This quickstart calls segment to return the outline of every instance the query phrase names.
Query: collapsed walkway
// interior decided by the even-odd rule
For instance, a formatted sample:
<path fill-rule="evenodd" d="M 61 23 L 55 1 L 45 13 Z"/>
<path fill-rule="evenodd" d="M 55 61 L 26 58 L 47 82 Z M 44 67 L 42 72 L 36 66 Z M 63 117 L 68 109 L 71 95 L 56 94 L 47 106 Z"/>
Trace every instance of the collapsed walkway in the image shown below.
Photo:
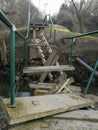
<path fill-rule="evenodd" d="M 66 126 L 66 130 L 71 129 L 74 124 L 75 122 L 76 124 L 76 120 L 80 120 L 78 121 L 82 126 L 83 124 L 84 123 L 80 121 L 81 115 L 81 114 L 77 118 L 76 114 L 78 114 L 82 111 L 77 109 L 93 106 L 94 102 L 94 101 L 85 97 L 82 97 L 80 92 L 79 87 L 70 85 L 73 81 L 71 77 L 67 78 L 66 70 L 67 71 L 72 71 L 75 69 L 74 66 L 70 65 L 60 65 L 58 61 L 59 57 L 58 53 L 51 48 L 43 32 L 43 30 L 45 26 L 42 24 L 30 24 L 33 29 L 33 42 L 29 44 L 35 45 L 37 49 L 37 51 L 42 61 L 43 65 L 44 66 L 31 67 L 25 66 L 23 70 L 23 74 L 32 74 L 39 73 L 40 75 L 39 82 L 35 84 L 33 83 L 29 83 L 30 89 L 34 89 L 34 95 L 36 96 L 30 97 L 15 98 L 15 103 L 17 104 L 13 104 L 13 99 L 12 97 L 11 104 L 13 108 L 8 107 L 9 103 L 9 99 L 2 99 L 1 102 L 3 108 L 9 125 L 12 126 L 11 130 L 14 129 L 23 129 L 22 127 L 28 125 L 30 126 L 26 129 L 32 129 L 33 126 L 35 130 L 36 129 L 46 129 L 48 130 L 53 128 L 50 128 L 54 126 L 56 130 L 59 128 L 60 129 L 65 130 L 65 125 L 64 121 L 66 121 L 67 124 L 68 122 L 68 126 Z M 95 129 L 97 128 L 97 117 L 88 116 L 91 111 L 93 112 L 93 110 L 92 109 L 89 113 L 88 111 L 86 118 L 85 115 L 86 111 L 84 111 L 83 121 L 84 120 L 89 120 L 88 122 L 84 122 L 88 125 L 90 124 L 89 121 L 95 121 L 94 123 L 96 128 Z M 38 124 L 40 122 L 39 120 L 35 121 L 35 119 L 39 119 L 45 117 L 51 116 L 60 113 L 65 113 L 63 114 L 47 118 L 45 118 L 46 123 L 43 123 L 44 119 L 41 119 L 41 123 L 37 126 L 34 124 Z M 56 71 L 60 73 L 60 75 L 56 82 L 53 82 L 53 76 L 52 72 L 56 72 Z M 45 48 L 46 46 L 48 56 L 46 57 L 44 53 L 44 50 L 42 50 L 41 43 Z M 52 83 L 47 83 L 46 84 L 45 79 L 48 75 L 49 78 L 51 82 L 52 80 Z M 40 36 L 40 41 L 36 36 L 36 30 L 42 30 L 38 32 Z M 72 118 L 74 123 L 71 124 L 72 126 L 69 125 L 68 121 L 72 120 Z M 77 111 L 69 113 L 70 114 L 63 112 L 72 111 L 74 110 L 78 110 Z M 32 60 L 32 46 L 30 49 L 30 54 Z M 19 124 L 21 123 L 26 123 L 27 124 L 22 126 Z M 77 129 L 80 129 L 80 127 L 77 123 Z M 78 90 L 78 94 L 73 92 L 74 91 Z M 57 121 L 58 123 L 57 127 L 55 127 L 56 123 Z M 86 127 L 84 127 L 88 129 L 91 127 Z M 16 125 L 16 124 L 20 126 L 13 126 Z M 44 96 L 39 96 L 39 95 L 43 95 Z M 28 121 L 32 122 L 28 123 Z M 69 116 L 69 117 L 66 116 L 70 115 Z M 50 122 L 54 121 L 53 122 L 53 123 Z M 71 116 L 73 115 L 74 117 Z M 90 126 L 92 127 L 93 125 Z M 74 129 L 76 128 L 75 126 Z"/>

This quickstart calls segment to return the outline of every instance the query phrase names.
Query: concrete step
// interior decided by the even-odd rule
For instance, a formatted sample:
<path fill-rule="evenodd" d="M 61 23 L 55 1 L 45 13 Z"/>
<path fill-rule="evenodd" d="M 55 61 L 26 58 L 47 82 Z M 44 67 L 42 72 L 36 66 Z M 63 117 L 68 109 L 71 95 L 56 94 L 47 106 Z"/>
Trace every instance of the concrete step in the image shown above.
<path fill-rule="evenodd" d="M 14 108 L 10 108 L 8 107 L 9 101 L 9 99 L 2 99 L 2 103 L 9 125 L 11 125 L 15 124 L 32 120 L 37 119 L 44 117 L 45 117 L 56 114 L 61 113 L 68 111 L 71 111 L 80 108 L 92 105 L 93 104 L 92 100 L 87 99 L 77 95 L 73 94 L 56 94 L 52 95 L 38 96 L 28 97 L 16 98 L 16 107 Z"/>
<path fill-rule="evenodd" d="M 55 126 L 55 130 L 98 130 L 98 111 L 90 110 L 75 110 L 77 111 L 67 112 L 53 116 L 48 117 L 40 119 L 41 120 L 30 121 L 32 122 L 27 122 L 24 124 L 20 124 L 22 125 L 12 127 L 10 130 L 32 130 L 32 127 L 35 130 L 54 130 L 54 126 Z"/>

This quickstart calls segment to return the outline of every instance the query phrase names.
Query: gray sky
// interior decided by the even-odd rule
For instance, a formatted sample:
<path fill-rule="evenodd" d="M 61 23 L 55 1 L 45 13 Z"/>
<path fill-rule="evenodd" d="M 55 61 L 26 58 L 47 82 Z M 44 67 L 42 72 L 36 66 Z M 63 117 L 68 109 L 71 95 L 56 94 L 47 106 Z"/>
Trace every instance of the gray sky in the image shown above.
<path fill-rule="evenodd" d="M 40 6 L 40 11 L 45 12 L 43 13 L 50 14 L 48 13 L 54 14 L 58 13 L 60 7 L 63 2 L 64 4 L 64 0 L 32 0 L 32 2 L 33 2 L 35 6 L 39 8 Z"/>

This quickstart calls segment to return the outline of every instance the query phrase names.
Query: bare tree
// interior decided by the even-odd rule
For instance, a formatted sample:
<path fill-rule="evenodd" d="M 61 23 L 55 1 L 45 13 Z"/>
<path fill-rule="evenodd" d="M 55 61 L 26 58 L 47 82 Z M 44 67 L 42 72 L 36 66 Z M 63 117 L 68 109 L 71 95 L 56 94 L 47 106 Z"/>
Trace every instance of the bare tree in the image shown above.
<path fill-rule="evenodd" d="M 79 10 L 77 7 L 74 0 L 71 0 L 72 3 L 74 7 L 75 11 L 78 21 L 80 29 L 81 34 L 83 31 L 82 21 L 81 12 L 83 6 L 85 2 L 85 0 L 80 0 L 80 5 Z"/>
<path fill-rule="evenodd" d="M 93 31 L 97 29 L 98 29 L 98 0 L 82 0 L 78 1 L 74 0 L 65 0 L 64 4 L 61 7 L 57 16 L 57 23 L 63 25 L 67 27 L 72 31 L 85 32 L 89 31 Z M 69 25 L 67 24 L 70 23 Z"/>

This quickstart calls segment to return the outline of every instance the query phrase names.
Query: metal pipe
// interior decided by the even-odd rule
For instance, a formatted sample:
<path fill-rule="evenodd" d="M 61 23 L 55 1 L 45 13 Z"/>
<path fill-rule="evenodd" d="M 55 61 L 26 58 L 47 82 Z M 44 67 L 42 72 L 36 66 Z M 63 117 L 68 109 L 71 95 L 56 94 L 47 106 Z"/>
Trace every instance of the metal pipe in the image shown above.
<path fill-rule="evenodd" d="M 56 41 L 56 30 L 54 30 L 54 45 Z"/>
<path fill-rule="evenodd" d="M 25 39 L 25 36 L 16 29 L 15 33 L 22 38 Z"/>
<path fill-rule="evenodd" d="M 28 24 L 27 33 L 25 38 L 29 38 L 30 34 L 30 25 L 31 21 L 30 12 L 30 2 L 29 2 L 28 15 Z"/>
<path fill-rule="evenodd" d="M 4 23 L 10 28 L 14 27 L 13 26 L 13 25 L 3 12 L 0 10 L 0 20 Z"/>
<path fill-rule="evenodd" d="M 11 75 L 10 82 L 10 107 L 15 107 L 15 32 L 13 28 L 11 30 L 11 37 L 10 50 L 10 58 L 11 56 L 10 61 L 10 74 L 11 72 L 10 77 Z"/>
<path fill-rule="evenodd" d="M 77 63 L 78 63 L 86 68 L 89 72 L 93 72 L 93 68 L 89 66 L 89 65 L 79 58 L 77 57 L 76 59 Z M 98 72 L 96 70 L 94 74 L 97 78 L 98 76 Z"/>
<path fill-rule="evenodd" d="M 25 38 L 25 36 L 20 33 L 16 28 L 14 24 L 12 23 L 11 22 L 1 10 L 0 11 L 0 20 L 11 29 L 13 26 L 15 29 L 16 34 L 23 38 Z M 28 28 L 29 28 L 29 27 L 28 26 Z"/>
<path fill-rule="evenodd" d="M 23 56 L 24 62 L 24 66 L 27 67 L 27 39 L 24 40 L 24 45 Z"/>
<path fill-rule="evenodd" d="M 24 39 L 24 54 L 25 58 L 24 56 L 25 62 L 25 66 L 27 66 L 27 39 L 29 38 L 30 30 L 30 11 L 29 9 L 28 20 L 28 24 L 27 35 L 25 36 L 21 33 L 19 32 L 17 28 L 16 28 L 14 24 L 12 24 L 10 20 L 6 17 L 4 13 L 0 10 L 0 20 L 7 26 L 11 29 L 11 35 L 10 50 L 10 77 L 11 75 L 10 80 L 10 107 L 15 107 L 15 33 Z M 30 10 L 30 7 L 29 8 Z"/>
<path fill-rule="evenodd" d="M 62 39 L 68 39 L 77 38 L 89 35 L 92 35 L 98 33 L 98 30 L 97 30 L 95 31 L 94 31 L 82 34 L 75 36 L 69 37 L 65 37 Z"/>
<path fill-rule="evenodd" d="M 69 48 L 71 48 L 70 53 L 70 65 L 72 65 L 72 59 L 73 51 L 75 40 L 75 38 L 72 39 L 71 47 Z"/>

